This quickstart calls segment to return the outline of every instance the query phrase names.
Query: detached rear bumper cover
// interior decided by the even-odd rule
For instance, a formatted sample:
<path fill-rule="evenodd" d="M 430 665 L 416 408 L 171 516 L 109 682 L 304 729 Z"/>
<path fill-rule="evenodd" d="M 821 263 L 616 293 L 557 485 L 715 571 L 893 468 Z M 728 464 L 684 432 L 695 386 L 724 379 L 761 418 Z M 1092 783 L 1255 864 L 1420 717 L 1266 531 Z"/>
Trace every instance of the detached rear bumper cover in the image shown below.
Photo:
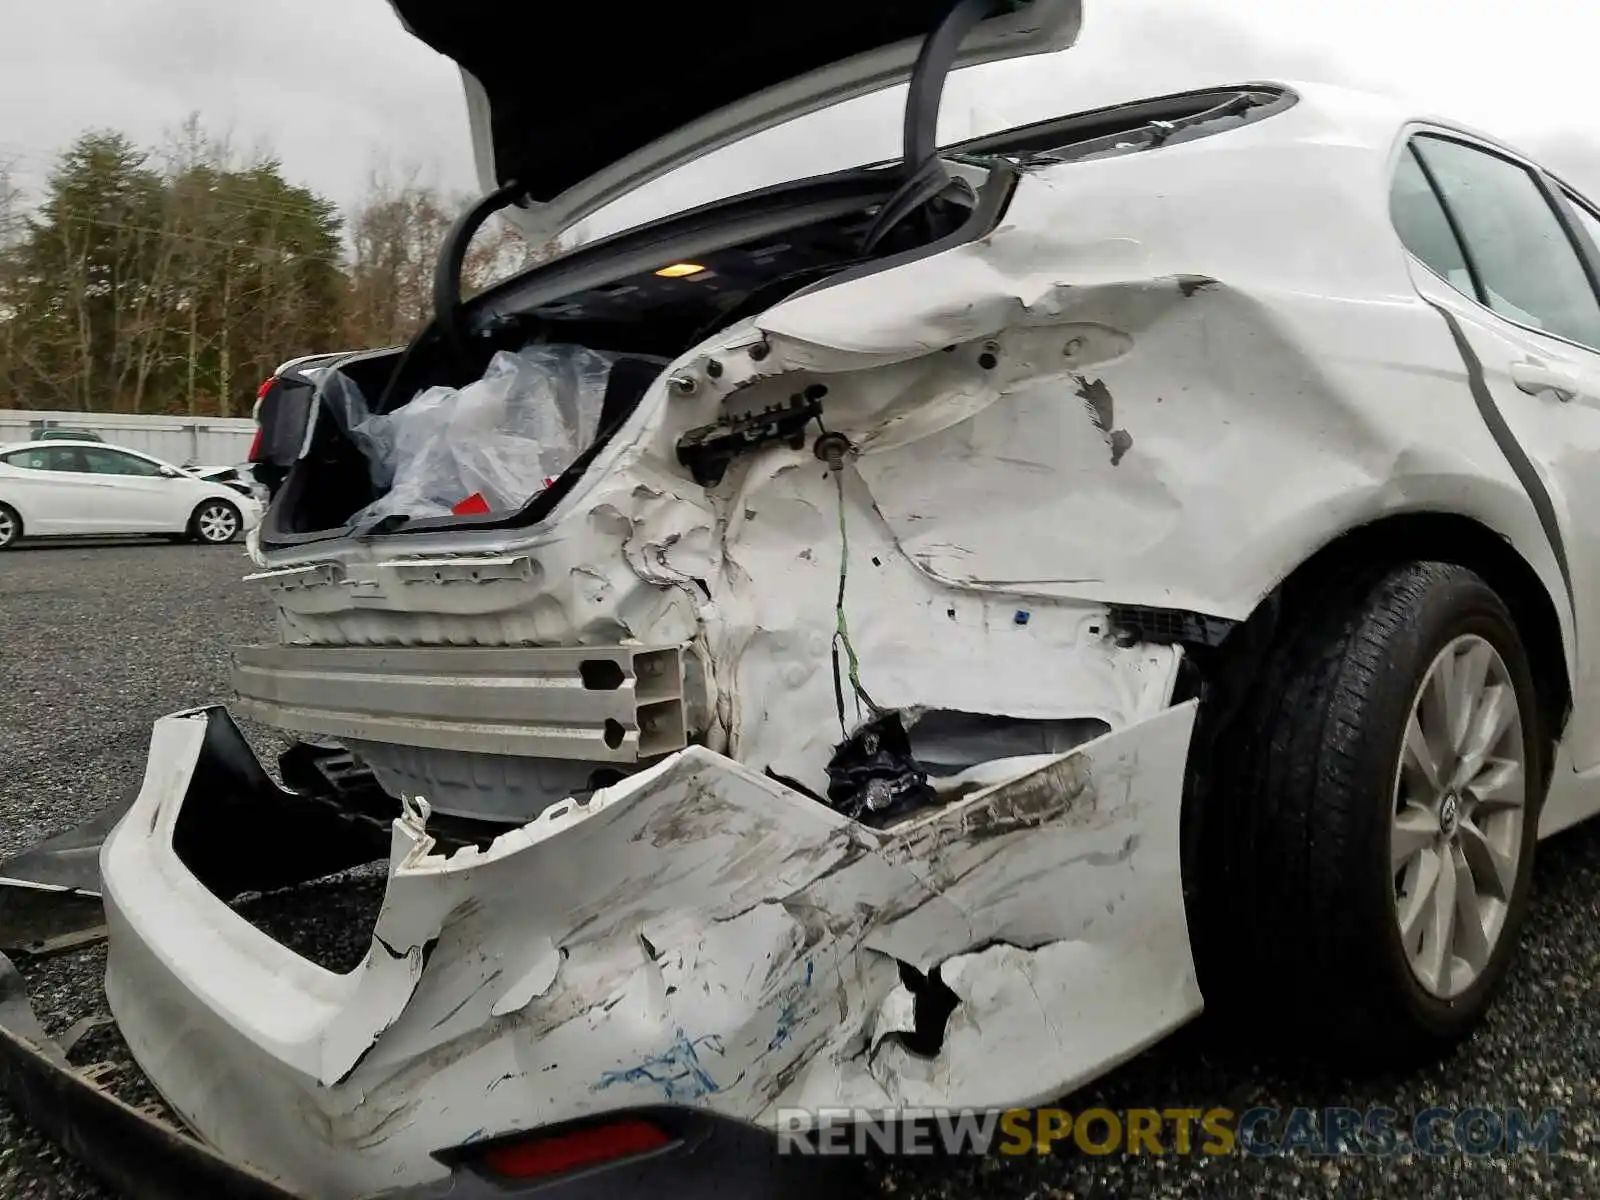
<path fill-rule="evenodd" d="M 220 708 L 180 714 L 157 723 L 143 791 L 103 848 L 110 1006 L 135 1057 L 171 1105 L 216 1150 L 304 1195 L 346 1197 L 443 1182 L 450 1173 L 433 1154 L 500 1135 L 615 1110 L 667 1103 L 773 1127 L 781 1107 L 1029 1104 L 1056 1096 L 1132 1054 L 1199 1011 L 1181 896 L 1177 831 L 1194 704 L 1172 708 L 885 832 L 876 832 L 726 758 L 693 746 L 581 804 L 566 801 L 484 849 L 438 858 L 414 820 L 394 823 L 388 891 L 365 962 L 345 977 L 321 970 L 250 926 L 199 881 L 225 894 L 279 874 L 269 855 L 288 855 L 295 814 L 273 811 L 271 785 Z M 893 1034 L 912 1030 L 916 1000 L 901 981 L 901 963 L 940 974 L 957 999 L 936 1055 L 917 1058 Z M 232 865 L 201 860 L 223 851 L 204 831 L 237 822 Z"/>
<path fill-rule="evenodd" d="M 59 1048 L 43 1033 L 21 989 L 21 977 L 0 954 L 0 1087 L 32 1122 L 77 1156 L 126 1200 L 306 1200 L 250 1168 L 227 1160 L 189 1135 L 123 1103 L 67 1065 Z M 597 1200 L 621 1195 L 703 1197 L 734 1195 L 759 1200 L 798 1200 L 849 1178 L 848 1166 L 834 1161 L 779 1159 L 775 1138 L 757 1128 L 700 1111 L 656 1108 L 630 1113 L 669 1133 L 671 1144 L 648 1155 L 569 1175 L 560 1181 L 538 1180 L 521 1187 L 514 1181 L 486 1177 L 457 1162 L 448 1178 L 418 1186 L 384 1190 L 368 1200 L 515 1200 L 516 1196 L 536 1194 L 543 1200 Z"/>
<path fill-rule="evenodd" d="M 21 980 L 5 956 L 0 955 L 0 1091 L 11 1097 L 27 1117 L 70 1152 L 90 1163 L 94 1171 L 124 1195 L 137 1198 L 205 1196 L 218 1200 L 294 1200 L 294 1196 L 258 1173 L 227 1160 L 194 1140 L 118 1100 L 69 1067 L 63 1054 L 41 1031 L 21 989 Z"/>

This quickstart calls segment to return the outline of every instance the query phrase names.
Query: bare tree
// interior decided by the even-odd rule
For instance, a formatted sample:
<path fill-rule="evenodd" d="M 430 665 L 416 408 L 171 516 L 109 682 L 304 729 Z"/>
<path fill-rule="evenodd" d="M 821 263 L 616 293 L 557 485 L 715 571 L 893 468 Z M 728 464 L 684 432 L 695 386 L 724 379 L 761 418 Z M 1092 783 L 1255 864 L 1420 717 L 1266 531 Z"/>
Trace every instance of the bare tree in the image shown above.
<path fill-rule="evenodd" d="M 403 343 L 433 316 L 432 278 L 447 233 L 471 198 L 446 193 L 415 170 L 374 170 L 369 191 L 345 214 L 324 198 L 287 181 L 269 151 L 239 152 L 192 117 L 152 152 L 113 132 L 87 132 L 62 153 L 36 208 L 29 212 L 5 162 L 0 166 L 0 403 L 90 410 L 232 415 L 246 413 L 257 384 L 280 361 L 303 353 Z M 465 259 L 462 288 L 469 295 L 545 256 L 546 249 L 529 247 L 511 225 L 495 218 L 479 232 Z"/>
<path fill-rule="evenodd" d="M 436 263 L 457 214 L 470 202 L 466 197 L 448 196 L 435 185 L 423 182 L 415 166 L 399 171 L 384 166 L 373 170 L 367 194 L 351 213 L 348 223 L 351 244 L 350 283 L 346 335 L 353 345 L 391 345 L 405 342 L 433 315 L 432 285 Z M 547 247 L 531 247 L 510 224 L 495 218 L 479 231 L 463 263 L 463 291 L 467 296 L 549 255 Z"/>

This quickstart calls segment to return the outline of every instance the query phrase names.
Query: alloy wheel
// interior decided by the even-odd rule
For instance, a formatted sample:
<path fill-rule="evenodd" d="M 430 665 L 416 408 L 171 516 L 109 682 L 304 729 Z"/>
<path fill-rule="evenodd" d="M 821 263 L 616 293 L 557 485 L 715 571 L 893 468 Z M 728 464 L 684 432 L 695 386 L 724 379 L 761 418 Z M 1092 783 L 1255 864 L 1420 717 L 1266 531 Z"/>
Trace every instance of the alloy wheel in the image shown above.
<path fill-rule="evenodd" d="M 1395 918 L 1406 957 L 1419 984 L 1432 995 L 1446 1000 L 1467 991 L 1487 967 L 1504 927 L 1519 871 L 1530 784 L 1517 694 L 1505 661 L 1490 643 L 1478 635 L 1462 635 L 1448 643 L 1430 665 L 1411 707 L 1396 773 L 1390 843 Z"/>
<path fill-rule="evenodd" d="M 200 512 L 196 524 L 200 537 L 205 541 L 211 543 L 226 543 L 236 535 L 239 525 L 239 517 L 229 506 L 219 503 L 208 505 Z"/>

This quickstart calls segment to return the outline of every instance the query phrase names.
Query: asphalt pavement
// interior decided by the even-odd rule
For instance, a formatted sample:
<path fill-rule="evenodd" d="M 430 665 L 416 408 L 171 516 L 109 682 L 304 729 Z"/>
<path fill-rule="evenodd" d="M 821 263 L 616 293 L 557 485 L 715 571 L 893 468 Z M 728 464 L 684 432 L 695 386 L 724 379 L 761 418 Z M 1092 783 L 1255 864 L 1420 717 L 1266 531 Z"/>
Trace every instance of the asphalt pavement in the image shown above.
<path fill-rule="evenodd" d="M 1283 1062 L 1276 1046 L 1239 1044 L 1198 1023 L 1064 1102 L 1069 1108 L 1229 1109 L 1327 1107 L 1394 1110 L 1404 1121 L 1430 1107 L 1561 1110 L 1560 1148 L 1552 1152 L 1328 1157 L 1300 1150 L 1284 1157 L 1061 1153 L 990 1159 L 918 1159 L 879 1163 L 871 1173 L 870 1194 L 912 1200 L 970 1197 L 1046 1200 L 1140 1197 L 1370 1196 L 1380 1189 L 1409 1197 L 1573 1197 L 1600 1194 L 1595 1102 L 1600 1067 L 1600 836 L 1600 828 L 1575 830 L 1540 846 L 1532 920 L 1507 988 L 1486 1027 L 1445 1062 L 1401 1077 L 1356 1080 L 1320 1077 Z M 151 722 L 164 713 L 226 698 L 228 661 L 234 647 L 271 639 L 270 606 L 260 590 L 239 580 L 251 568 L 239 547 L 74 544 L 0 552 L 0 857 L 77 823 L 129 794 L 141 779 Z M 88 1171 L 40 1137 L 0 1102 L 0 1198 L 106 1198 Z M 275 897 L 252 916 L 303 951 L 324 958 L 344 958 L 374 890 L 356 883 L 342 902 L 332 902 L 327 888 Z M 101 949 L 25 965 L 36 1008 L 51 1032 L 103 1009 Z M 100 1031 L 92 1056 L 120 1063 L 111 1086 L 138 1104 L 150 1098 L 112 1031 Z M 278 740 L 270 731 L 252 730 L 261 752 L 271 755 Z"/>

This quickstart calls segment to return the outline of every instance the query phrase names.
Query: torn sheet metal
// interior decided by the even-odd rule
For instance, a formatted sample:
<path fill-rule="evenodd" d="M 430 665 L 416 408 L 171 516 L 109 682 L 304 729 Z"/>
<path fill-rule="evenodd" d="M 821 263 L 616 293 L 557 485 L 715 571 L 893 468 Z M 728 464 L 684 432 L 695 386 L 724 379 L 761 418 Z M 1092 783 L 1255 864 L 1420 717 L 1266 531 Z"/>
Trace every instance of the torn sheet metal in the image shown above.
<path fill-rule="evenodd" d="M 1194 704 L 1174 708 L 885 831 L 868 830 L 770 778 L 695 746 L 588 800 L 558 805 L 488 846 L 438 858 L 412 822 L 395 822 L 390 885 L 366 961 L 348 976 L 333 976 L 286 951 L 207 894 L 170 854 L 170 839 L 185 810 L 209 803 L 188 785 L 219 710 L 165 719 L 158 727 L 152 757 L 164 763 L 106 848 L 107 903 L 113 931 L 107 988 L 115 1016 L 135 1056 L 187 1121 L 228 1156 L 265 1166 L 309 1194 L 352 1195 L 382 1183 L 425 1182 L 440 1168 L 419 1150 L 633 1104 L 677 1102 L 753 1119 L 781 1103 L 880 1103 L 897 1088 L 931 1094 L 915 1069 L 886 1075 L 888 1058 L 870 1059 L 873 1014 L 899 984 L 898 960 L 925 969 L 998 941 L 1081 957 L 1094 971 L 1048 977 L 1038 1002 L 1061 1019 L 1030 1024 L 1031 1071 L 984 1086 L 969 1074 L 963 1033 L 946 1084 L 949 1103 L 983 1102 L 1002 1088 L 1049 1095 L 1198 1011 L 1178 870 L 1179 797 Z"/>
<path fill-rule="evenodd" d="M 658 380 L 624 429 L 543 527 L 494 547 L 532 563 L 523 575 L 468 581 L 474 559 L 457 546 L 458 572 L 418 571 L 379 545 L 325 547 L 330 579 L 276 592 L 286 641 L 327 644 L 684 645 L 705 673 L 706 709 L 687 731 L 709 747 L 823 793 L 832 748 L 872 714 L 849 693 L 842 723 L 832 667 L 842 618 L 868 694 L 886 709 L 946 708 L 1029 719 L 1099 719 L 1118 729 L 1165 704 L 1177 660 L 1169 647 L 1115 644 L 1105 614 L 1110 602 L 1242 619 L 1285 575 L 1333 536 L 1386 514 L 1433 510 L 1459 511 L 1531 548 L 1534 568 L 1558 578 L 1528 499 L 1486 431 L 1456 420 L 1449 343 L 1433 314 L 1378 314 L 1308 294 L 1281 295 L 1250 276 L 1201 275 L 1177 255 L 1166 275 L 1147 244 L 1121 249 L 1050 237 L 1019 223 L 977 244 L 795 299 L 706 343 L 671 369 L 698 382 L 682 395 Z M 703 490 L 677 461 L 678 439 L 729 409 L 759 409 L 821 381 L 826 426 L 853 447 L 835 473 L 807 447 L 776 445 L 733 461 L 718 488 Z M 1414 315 L 1409 337 L 1433 366 L 1417 372 L 1418 402 L 1392 405 L 1383 350 Z M 414 779 L 461 774 L 426 761 L 407 768 Z M 858 295 L 884 322 L 844 319 Z M 438 562 L 450 556 L 419 534 L 416 548 Z M 1024 189 L 1015 216 L 1042 219 L 1029 200 Z"/>
<path fill-rule="evenodd" d="M 647 616 L 649 606 L 608 569 L 597 607 L 571 603 L 582 559 L 563 548 L 573 538 L 600 549 L 598 518 L 609 513 L 621 538 L 662 547 L 676 533 L 699 543 L 740 508 L 724 489 L 710 503 L 676 459 L 678 439 L 726 414 L 755 411 L 825 385 L 824 422 L 860 447 L 859 471 L 895 535 L 922 569 L 955 586 L 1184 609 L 1238 620 L 1308 553 L 1349 528 L 1391 513 L 1426 510 L 1459 512 L 1517 540 L 1559 592 L 1560 583 L 1526 495 L 1482 424 L 1460 420 L 1461 360 L 1436 312 L 1417 299 L 1387 213 L 1387 154 L 1405 118 L 1309 89 L 1291 108 L 1253 126 L 1171 149 L 1033 169 L 1022 180 L 999 229 L 973 243 L 801 294 L 683 354 L 645 396 L 637 413 L 543 529 L 503 538 L 496 550 L 522 549 L 547 566 L 541 635 L 583 639 L 595 613 Z M 306 595 L 294 603 L 296 636 L 359 639 L 386 627 L 403 637 L 495 636 L 481 619 L 450 619 L 442 600 L 416 596 L 417 622 L 358 620 L 336 590 L 318 614 Z M 315 553 L 362 571 L 387 554 L 348 544 Z M 531 595 L 499 610 L 516 627 L 534 620 Z M 406 547 L 464 553 L 460 540 L 417 538 Z M 1325 254 L 1329 230 L 1347 230 L 1337 263 Z M 670 392 L 667 377 L 693 381 L 689 393 Z M 690 606 L 692 594 L 655 596 Z M 782 449 L 747 460 L 766 465 Z"/>

